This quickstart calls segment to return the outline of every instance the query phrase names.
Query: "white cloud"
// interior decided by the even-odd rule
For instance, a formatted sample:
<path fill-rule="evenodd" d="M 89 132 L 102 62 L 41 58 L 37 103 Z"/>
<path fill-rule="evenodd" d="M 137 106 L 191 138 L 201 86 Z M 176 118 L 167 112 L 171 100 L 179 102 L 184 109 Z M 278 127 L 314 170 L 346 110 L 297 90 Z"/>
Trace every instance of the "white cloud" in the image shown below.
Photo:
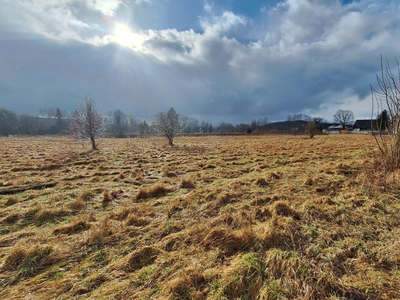
<path fill-rule="evenodd" d="M 85 0 L 88 7 L 92 9 L 100 11 L 103 15 L 113 16 L 120 5 L 124 4 L 122 0 Z M 143 1 L 147 1 L 145 0 L 140 0 Z"/>
<path fill-rule="evenodd" d="M 77 40 L 84 42 L 86 39 L 90 39 L 101 33 L 96 22 L 91 15 L 91 13 L 97 11 L 107 16 L 112 16 L 119 7 L 123 4 L 122 0 L 48 0 L 32 1 L 24 0 L 18 1 L 4 0 L 0 14 L 3 24 L 8 27 L 20 32 L 33 33 L 39 34 L 53 39 L 66 40 L 70 39 Z"/>
<path fill-rule="evenodd" d="M 204 3 L 204 10 L 207 12 L 211 12 L 214 7 L 214 2 L 212 1 L 205 0 L 203 1 Z"/>
<path fill-rule="evenodd" d="M 205 20 L 201 22 L 202 27 L 206 34 L 213 35 L 220 35 L 222 36 L 229 32 L 232 29 L 239 26 L 243 26 L 247 24 L 246 18 L 236 15 L 232 12 L 226 11 L 221 16 L 217 16 L 213 17 L 211 21 Z"/>

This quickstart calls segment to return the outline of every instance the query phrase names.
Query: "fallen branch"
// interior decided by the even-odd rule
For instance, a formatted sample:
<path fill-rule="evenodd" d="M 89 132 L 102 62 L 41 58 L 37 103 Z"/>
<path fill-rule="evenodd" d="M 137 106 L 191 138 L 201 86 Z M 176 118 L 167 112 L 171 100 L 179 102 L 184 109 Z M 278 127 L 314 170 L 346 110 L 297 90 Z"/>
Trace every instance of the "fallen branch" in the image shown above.
<path fill-rule="evenodd" d="M 0 195 L 16 194 L 17 193 L 29 190 L 35 190 L 53 187 L 59 182 L 51 182 L 49 183 L 41 184 L 37 185 L 33 185 L 21 187 L 17 187 L 5 189 L 0 189 Z"/>

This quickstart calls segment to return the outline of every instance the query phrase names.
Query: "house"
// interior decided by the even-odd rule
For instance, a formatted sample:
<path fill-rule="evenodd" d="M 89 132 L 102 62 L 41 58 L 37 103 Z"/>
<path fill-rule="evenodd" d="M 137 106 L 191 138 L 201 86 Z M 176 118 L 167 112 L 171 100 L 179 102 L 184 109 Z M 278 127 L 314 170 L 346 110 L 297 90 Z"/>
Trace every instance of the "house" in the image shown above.
<path fill-rule="evenodd" d="M 334 124 L 328 127 L 328 132 L 331 133 L 340 133 L 340 131 L 342 128 L 342 126 L 340 125 Z"/>
<path fill-rule="evenodd" d="M 377 120 L 373 119 L 365 119 L 361 120 L 356 120 L 356 121 L 353 126 L 353 130 L 356 131 L 370 131 L 374 129 L 375 131 L 377 128 Z"/>

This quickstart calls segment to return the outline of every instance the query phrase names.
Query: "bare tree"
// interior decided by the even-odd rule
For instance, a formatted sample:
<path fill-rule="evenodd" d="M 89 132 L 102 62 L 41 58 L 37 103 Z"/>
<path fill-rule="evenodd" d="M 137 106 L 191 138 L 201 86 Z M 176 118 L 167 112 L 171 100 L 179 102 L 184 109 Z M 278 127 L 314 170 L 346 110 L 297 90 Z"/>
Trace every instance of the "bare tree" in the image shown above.
<path fill-rule="evenodd" d="M 97 149 L 96 144 L 96 139 L 102 134 L 103 130 L 103 117 L 98 111 L 90 96 L 80 104 L 77 110 L 73 113 L 72 118 L 72 127 L 73 133 L 77 135 L 81 139 L 89 139 L 91 142 L 93 151 Z"/>
<path fill-rule="evenodd" d="M 381 161 L 386 171 L 391 171 L 400 168 L 400 84 L 400 67 L 398 62 L 396 59 L 397 67 L 397 75 L 393 74 L 388 62 L 384 67 L 382 56 L 381 57 L 381 70 L 380 74 L 376 76 L 378 85 L 377 90 L 371 86 L 372 100 L 372 115 L 376 117 L 378 123 L 376 127 L 379 133 L 378 135 L 374 135 L 379 149 L 382 155 Z M 384 131 L 385 127 L 388 127 L 389 136 Z M 385 111 L 386 117 L 381 117 Z"/>
<path fill-rule="evenodd" d="M 173 141 L 174 137 L 179 133 L 181 126 L 180 121 L 180 117 L 172 107 L 166 114 L 162 112 L 158 114 L 158 115 L 154 121 L 153 119 L 153 125 L 156 129 L 159 132 L 165 136 L 168 140 L 170 146 L 174 146 Z"/>
<path fill-rule="evenodd" d="M 347 123 L 354 120 L 354 116 L 352 111 L 348 110 L 338 110 L 333 116 L 335 122 L 336 122 L 340 123 L 343 129 L 345 129 Z"/>

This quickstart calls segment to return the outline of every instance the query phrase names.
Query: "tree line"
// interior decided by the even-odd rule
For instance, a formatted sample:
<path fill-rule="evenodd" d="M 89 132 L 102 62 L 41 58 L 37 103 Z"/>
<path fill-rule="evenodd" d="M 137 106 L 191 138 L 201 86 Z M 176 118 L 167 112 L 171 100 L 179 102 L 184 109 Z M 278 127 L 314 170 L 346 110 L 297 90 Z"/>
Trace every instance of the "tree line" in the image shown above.
<path fill-rule="evenodd" d="M 82 102 L 72 114 L 62 112 L 59 108 L 45 109 L 40 110 L 39 115 L 33 116 L 26 114 L 18 115 L 10 110 L 0 109 L 0 136 L 19 135 L 40 135 L 63 134 L 74 134 L 77 138 L 91 140 L 92 149 L 96 149 L 96 139 L 101 136 L 119 138 L 160 134 L 166 137 L 172 147 L 174 137 L 179 134 L 259 134 L 276 131 L 297 134 L 307 134 L 312 138 L 326 127 L 327 122 L 321 117 L 313 117 L 303 114 L 288 115 L 286 122 L 270 123 L 266 117 L 258 120 L 253 120 L 249 123 L 234 124 L 223 122 L 214 128 L 211 123 L 187 117 L 178 113 L 172 108 L 167 112 L 161 112 L 149 120 L 140 120 L 131 114 L 127 114 L 119 109 L 105 116 L 100 113 L 90 96 Z M 346 127 L 346 123 L 354 119 L 352 112 L 339 110 L 334 116 L 335 121 Z"/>
<path fill-rule="evenodd" d="M 73 113 L 62 112 L 59 108 L 41 109 L 37 115 L 23 114 L 19 115 L 12 111 L 4 108 L 0 108 L 0 136 L 25 135 L 43 135 L 70 134 L 77 131 L 75 124 L 81 122 L 85 115 L 81 115 L 85 110 L 86 103 L 95 110 L 101 120 L 102 136 L 120 138 L 131 136 L 136 136 L 143 137 L 147 135 L 154 135 L 160 132 L 160 129 L 154 121 L 160 116 L 158 115 L 147 120 L 141 120 L 133 115 L 125 113 L 121 110 L 117 110 L 106 115 L 102 115 L 96 107 L 94 101 L 89 97 L 82 102 Z M 262 128 L 268 123 L 267 118 L 257 120 L 247 123 L 234 124 L 223 122 L 216 126 L 206 121 L 200 121 L 195 118 L 190 118 L 184 115 L 178 114 L 179 124 L 179 133 L 184 134 L 213 134 L 252 133 L 260 133 Z"/>

